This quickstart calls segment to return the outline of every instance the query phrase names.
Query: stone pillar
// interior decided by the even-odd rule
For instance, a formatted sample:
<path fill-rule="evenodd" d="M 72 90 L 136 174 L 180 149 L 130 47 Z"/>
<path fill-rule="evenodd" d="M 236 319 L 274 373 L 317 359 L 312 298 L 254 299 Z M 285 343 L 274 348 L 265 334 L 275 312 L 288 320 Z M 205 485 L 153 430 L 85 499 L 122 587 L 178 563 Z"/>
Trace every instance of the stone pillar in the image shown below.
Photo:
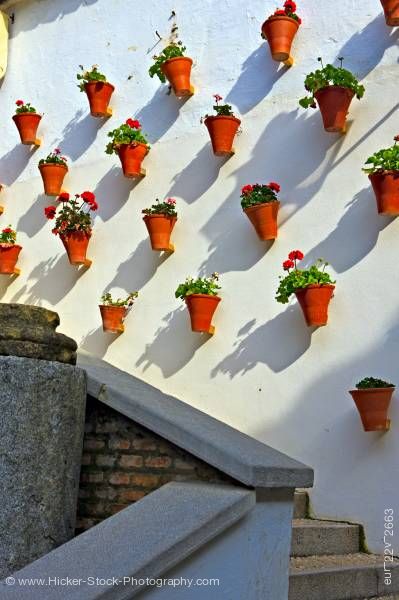
<path fill-rule="evenodd" d="M 60 322 L 57 314 L 37 307 L 0 304 L 0 578 L 4 577 L 71 539 L 74 534 L 85 416 L 86 380 L 84 371 L 76 367 L 76 342 L 54 331 Z"/>

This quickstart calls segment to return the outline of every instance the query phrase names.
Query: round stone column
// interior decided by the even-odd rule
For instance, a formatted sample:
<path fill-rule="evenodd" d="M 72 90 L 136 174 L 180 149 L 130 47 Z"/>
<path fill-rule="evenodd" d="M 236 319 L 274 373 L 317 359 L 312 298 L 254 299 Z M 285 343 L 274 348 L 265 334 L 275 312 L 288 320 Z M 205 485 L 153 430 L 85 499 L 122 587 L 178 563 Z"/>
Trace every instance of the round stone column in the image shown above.
<path fill-rule="evenodd" d="M 76 342 L 55 332 L 59 319 L 56 313 L 36 307 L 0 304 L 0 570 L 0 578 L 4 577 L 71 539 L 74 535 L 85 416 L 86 388 L 85 372 L 76 367 Z"/>

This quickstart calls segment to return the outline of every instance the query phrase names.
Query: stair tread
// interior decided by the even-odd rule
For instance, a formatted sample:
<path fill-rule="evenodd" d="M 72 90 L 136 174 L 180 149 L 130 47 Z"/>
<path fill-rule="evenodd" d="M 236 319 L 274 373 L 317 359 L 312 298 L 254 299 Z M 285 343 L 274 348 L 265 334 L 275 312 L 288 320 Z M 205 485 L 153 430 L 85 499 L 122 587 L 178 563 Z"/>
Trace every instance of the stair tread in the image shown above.
<path fill-rule="evenodd" d="M 335 529 L 359 529 L 359 525 L 349 523 L 333 521 L 322 520 L 318 519 L 313 519 L 302 518 L 298 519 L 293 519 L 292 523 L 294 528 L 306 528 L 319 527 Z"/>
<path fill-rule="evenodd" d="M 291 575 L 298 575 L 311 572 L 326 572 L 332 570 L 345 570 L 369 567 L 382 567 L 384 562 L 382 556 L 363 553 L 359 553 L 340 555 L 319 555 L 303 557 L 292 557 L 290 560 L 290 571 Z M 399 559 L 394 559 L 394 563 L 389 563 L 394 569 L 399 568 Z"/>

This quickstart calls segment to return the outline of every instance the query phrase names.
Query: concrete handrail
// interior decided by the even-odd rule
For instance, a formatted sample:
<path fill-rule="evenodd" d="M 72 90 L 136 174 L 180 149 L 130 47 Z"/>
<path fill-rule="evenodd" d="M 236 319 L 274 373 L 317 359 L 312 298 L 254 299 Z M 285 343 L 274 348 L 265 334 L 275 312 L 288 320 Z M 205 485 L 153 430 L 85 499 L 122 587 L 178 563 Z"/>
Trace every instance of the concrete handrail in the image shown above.
<path fill-rule="evenodd" d="M 313 486 L 313 470 L 299 462 L 202 412 L 131 375 L 81 350 L 78 355 L 78 365 L 86 370 L 88 378 L 88 391 L 90 395 L 183 449 L 244 484 L 253 487 L 282 488 L 309 487 Z"/>
<path fill-rule="evenodd" d="M 228 485 L 213 485 L 205 483 L 181 483 L 173 482 L 166 485 L 29 565 L 13 575 L 14 584 L 10 584 L 10 578 L 0 583 L 0 597 L 4 600 L 53 600 L 58 599 L 79 600 L 127 600 L 139 593 L 147 585 L 135 580 L 155 579 L 185 559 L 241 519 L 255 507 L 255 491 Z M 104 585 L 103 580 L 110 580 Z"/>

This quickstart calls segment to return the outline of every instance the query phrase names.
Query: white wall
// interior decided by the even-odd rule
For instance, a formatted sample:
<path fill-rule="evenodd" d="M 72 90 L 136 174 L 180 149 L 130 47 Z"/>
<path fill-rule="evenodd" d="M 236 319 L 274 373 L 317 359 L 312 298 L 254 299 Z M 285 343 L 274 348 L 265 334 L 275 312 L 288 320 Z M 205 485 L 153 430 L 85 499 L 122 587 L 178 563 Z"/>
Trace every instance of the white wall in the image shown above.
<path fill-rule="evenodd" d="M 56 309 L 62 317 L 62 331 L 76 338 L 85 349 L 316 468 L 313 502 L 317 514 L 365 523 L 370 549 L 382 549 L 384 507 L 398 508 L 398 406 L 392 403 L 392 431 L 383 435 L 364 432 L 348 390 L 363 376 L 374 375 L 399 383 L 396 355 L 399 341 L 399 311 L 397 299 L 399 223 L 378 216 L 367 177 L 360 171 L 364 160 L 375 150 L 390 143 L 397 132 L 397 29 L 386 28 L 378 0 L 326 2 L 303 0 L 298 11 L 304 19 L 295 43 L 296 66 L 288 71 L 272 61 L 260 34 L 261 22 L 276 7 L 275 1 L 199 0 L 31 0 L 18 7 L 11 34 L 9 70 L 1 88 L 2 132 L 0 139 L 0 179 L 8 186 L 0 199 L 7 209 L 0 223 L 16 225 L 23 248 L 20 278 L 0 281 L 1 301 L 32 303 Z M 66 188 L 74 193 L 93 188 L 100 204 L 89 252 L 94 265 L 82 275 L 69 265 L 59 239 L 53 236 L 42 212 L 50 200 L 43 197 L 37 161 L 58 144 L 71 160 Z M 283 260 L 292 248 L 302 249 L 310 260 L 323 256 L 333 264 L 337 280 L 336 296 L 331 305 L 329 325 L 311 334 L 295 301 L 288 308 L 273 301 Z M 352 102 L 351 126 L 346 137 L 323 132 L 319 111 L 303 111 L 296 102 L 303 94 L 304 75 L 316 67 L 319 54 L 328 62 L 345 55 L 345 66 L 358 74 L 367 88 L 364 100 Z M 176 10 L 183 40 L 196 63 L 192 78 L 198 93 L 184 104 L 146 74 L 156 42 L 155 30 L 168 33 L 170 9 Z M 211 339 L 190 332 L 186 308 L 173 297 L 176 286 L 188 275 L 216 271 L 221 273 L 223 299 L 216 317 L 217 334 Z M 270 248 L 258 241 L 240 206 L 239 195 L 242 184 L 272 180 L 282 183 L 280 237 Z M 132 115 L 141 120 L 153 146 L 145 163 L 148 176 L 136 185 L 122 176 L 117 157 L 105 155 L 106 133 Z M 199 118 L 209 110 L 216 92 L 227 98 L 242 116 L 242 134 L 236 144 L 237 154 L 226 162 L 211 155 L 208 133 Z M 180 215 L 173 237 L 177 252 L 164 260 L 151 250 L 140 212 L 157 197 L 176 196 Z M 75 75 L 79 64 L 98 64 L 117 88 L 112 104 L 116 115 L 106 123 L 89 117 L 86 97 L 76 87 Z M 117 339 L 102 333 L 97 303 L 103 291 L 109 288 L 116 292 L 140 290 L 139 300 L 127 321 L 126 332 Z M 33 153 L 19 143 L 12 117 L 15 99 L 22 97 L 44 112 L 40 133 L 44 146 Z"/>

